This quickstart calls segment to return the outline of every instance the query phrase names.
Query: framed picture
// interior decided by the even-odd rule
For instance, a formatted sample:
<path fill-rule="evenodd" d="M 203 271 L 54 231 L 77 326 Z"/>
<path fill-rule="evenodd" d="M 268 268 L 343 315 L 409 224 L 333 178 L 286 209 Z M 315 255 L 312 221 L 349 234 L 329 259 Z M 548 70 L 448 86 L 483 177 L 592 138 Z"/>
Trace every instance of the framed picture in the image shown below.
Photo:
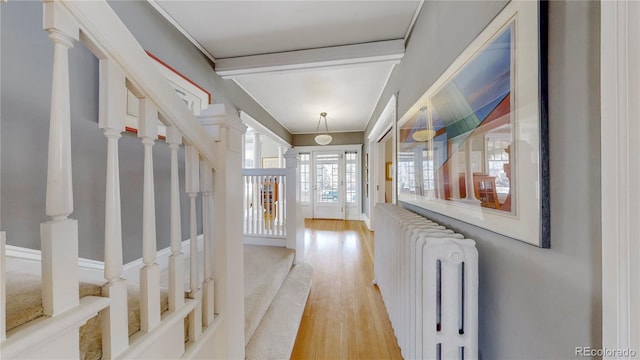
<path fill-rule="evenodd" d="M 411 108 L 398 121 L 397 186 L 398 200 L 434 211 L 539 247 L 550 248 L 549 190 L 547 97 L 546 2 L 525 1 L 509 3 L 462 53 Z"/>
<path fill-rule="evenodd" d="M 392 162 L 386 162 L 385 165 L 385 177 L 387 181 L 392 181 Z"/>
<path fill-rule="evenodd" d="M 149 52 L 147 54 L 154 62 L 158 68 L 165 77 L 178 96 L 182 99 L 185 104 L 195 115 L 199 115 L 202 110 L 206 109 L 211 102 L 211 94 L 191 80 L 159 59 L 154 55 Z M 138 126 L 139 106 L 139 100 L 129 89 L 127 92 L 127 112 L 125 122 L 126 131 L 137 133 Z M 166 128 L 163 124 L 159 122 L 158 127 L 159 138 L 164 138 L 166 135 Z"/>
<path fill-rule="evenodd" d="M 278 168 L 279 166 L 279 162 L 278 157 L 263 157 L 261 160 L 262 169 L 263 168 Z"/>

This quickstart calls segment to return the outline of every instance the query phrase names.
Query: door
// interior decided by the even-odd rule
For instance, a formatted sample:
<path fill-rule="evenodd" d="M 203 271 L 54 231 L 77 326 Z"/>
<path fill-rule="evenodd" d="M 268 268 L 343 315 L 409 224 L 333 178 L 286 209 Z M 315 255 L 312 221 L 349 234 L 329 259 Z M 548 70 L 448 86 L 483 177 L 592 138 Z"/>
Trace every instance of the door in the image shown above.
<path fill-rule="evenodd" d="M 344 203 L 345 199 L 344 192 L 344 151 L 332 152 L 314 152 L 315 174 L 315 180 L 314 189 L 315 193 L 314 200 L 314 218 L 335 219 L 345 219 Z"/>

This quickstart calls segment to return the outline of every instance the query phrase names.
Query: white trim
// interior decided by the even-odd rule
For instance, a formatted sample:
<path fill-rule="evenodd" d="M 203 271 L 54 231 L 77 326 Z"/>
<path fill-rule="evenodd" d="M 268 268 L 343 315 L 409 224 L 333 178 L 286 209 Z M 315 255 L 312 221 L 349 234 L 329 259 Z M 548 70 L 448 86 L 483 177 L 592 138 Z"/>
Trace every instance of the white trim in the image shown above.
<path fill-rule="evenodd" d="M 37 275 L 41 275 L 41 251 L 17 246 L 6 245 L 7 272 L 12 272 L 17 271 Z M 99 283 L 104 282 L 104 262 L 85 258 L 78 258 L 78 266 L 80 270 L 80 280 L 88 282 Z M 126 279 L 130 283 L 139 283 L 139 270 L 143 266 L 142 257 L 124 265 L 122 277 Z M 168 268 L 168 260 L 171 253 L 170 246 L 157 252 L 156 262 L 162 270 Z M 182 253 L 189 255 L 190 238 L 182 242 Z M 203 234 L 198 235 L 198 248 L 202 250 L 203 244 Z"/>
<path fill-rule="evenodd" d="M 181 33 L 195 46 L 210 60 L 214 63 L 218 62 L 217 61 L 214 56 L 207 51 L 204 46 L 203 46 L 183 27 L 159 4 L 154 0 L 147 0 L 150 5 L 168 21 Z"/>
<path fill-rule="evenodd" d="M 260 134 L 265 135 L 275 141 L 278 145 L 282 145 L 286 147 L 291 147 L 293 146 L 284 139 L 276 134 L 271 130 L 261 123 L 245 112 L 241 110 L 239 113 L 240 118 L 244 124 L 249 126 Z"/>
<path fill-rule="evenodd" d="M 246 245 L 275 246 L 273 247 L 286 247 L 286 239 L 277 237 L 265 237 L 248 235 L 244 235 L 243 243 Z"/>
<path fill-rule="evenodd" d="M 336 145 L 314 146 L 297 146 L 293 147 L 299 152 L 297 153 L 303 152 L 308 153 L 320 151 L 342 151 L 340 150 L 349 151 L 361 151 L 363 144 L 351 144 L 349 145 Z"/>
<path fill-rule="evenodd" d="M 374 212 L 375 206 L 378 200 L 380 186 L 385 187 L 385 179 L 381 184 L 377 182 L 381 177 L 379 171 L 385 171 L 384 166 L 384 160 L 382 168 L 379 166 L 380 160 L 380 156 L 385 157 L 385 151 L 380 152 L 380 146 L 378 142 L 392 129 L 397 129 L 397 98 L 394 93 L 388 101 L 385 107 L 374 125 L 367 138 L 369 141 L 369 164 L 367 165 L 369 169 L 369 178 L 367 181 L 369 185 L 369 208 L 368 225 L 371 230 L 375 222 Z M 396 142 L 397 130 L 392 131 L 393 142 L 392 159 L 392 168 L 396 169 L 396 153 L 397 155 Z M 397 204 L 396 180 L 394 175 L 392 182 L 393 195 L 392 196 L 392 203 Z"/>
<path fill-rule="evenodd" d="M 224 79 L 230 79 L 248 75 L 275 73 L 281 73 L 287 71 L 292 71 L 334 67 L 352 66 L 356 64 L 385 63 L 396 64 L 400 62 L 405 52 L 404 39 L 391 40 L 309 49 L 230 58 L 218 59 L 215 71 Z"/>
<path fill-rule="evenodd" d="M 365 213 L 361 213 L 360 218 L 361 221 L 363 221 L 369 230 L 373 230 L 371 226 L 370 225 L 369 218 Z"/>
<path fill-rule="evenodd" d="M 404 36 L 405 44 L 412 31 L 414 27 L 421 10 L 424 4 L 424 0 L 420 0 L 418 5 L 415 10 L 409 26 L 406 31 Z"/>
<path fill-rule="evenodd" d="M 640 236 L 640 221 L 640 192 L 640 162 L 637 155 L 640 151 L 640 126 L 638 122 L 640 115 L 640 24 L 636 21 L 640 16 L 640 2 L 624 1 L 613 2 L 603 1 L 601 5 L 601 121 L 602 267 L 602 347 L 610 349 L 632 349 L 640 353 Z M 636 357 L 608 357 L 603 358 L 631 359 Z"/>
<path fill-rule="evenodd" d="M 368 141 L 379 141 L 384 134 L 393 126 L 395 121 L 396 101 L 396 96 L 397 95 L 393 94 L 388 101 L 385 107 L 382 112 L 379 116 L 375 124 L 367 137 Z"/>

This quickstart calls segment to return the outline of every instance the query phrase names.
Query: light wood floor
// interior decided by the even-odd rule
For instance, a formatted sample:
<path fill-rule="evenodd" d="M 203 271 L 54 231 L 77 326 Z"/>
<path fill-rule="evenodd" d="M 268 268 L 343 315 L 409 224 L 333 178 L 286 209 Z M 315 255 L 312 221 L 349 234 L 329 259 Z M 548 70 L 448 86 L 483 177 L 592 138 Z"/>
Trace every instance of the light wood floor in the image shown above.
<path fill-rule="evenodd" d="M 402 359 L 401 354 L 379 291 L 372 283 L 373 277 L 373 236 L 362 221 L 316 220 L 305 220 L 305 248 L 307 260 L 314 268 L 311 291 L 302 319 L 291 359 Z"/>

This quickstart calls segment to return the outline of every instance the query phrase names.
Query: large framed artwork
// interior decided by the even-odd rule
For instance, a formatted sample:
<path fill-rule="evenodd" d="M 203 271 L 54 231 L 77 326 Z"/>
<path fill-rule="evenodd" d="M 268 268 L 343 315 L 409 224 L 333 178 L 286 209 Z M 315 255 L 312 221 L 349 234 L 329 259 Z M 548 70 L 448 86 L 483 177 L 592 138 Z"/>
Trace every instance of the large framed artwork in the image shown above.
<path fill-rule="evenodd" d="M 211 102 L 211 94 L 200 86 L 161 60 L 148 51 L 147 54 L 153 61 L 157 67 L 164 76 L 176 93 L 185 104 L 195 115 L 199 115 L 202 110 L 206 109 Z M 127 90 L 127 112 L 125 122 L 126 130 L 132 132 L 136 133 L 138 128 L 139 101 L 133 93 Z M 159 137 L 163 139 L 166 134 L 166 127 L 159 121 L 158 126 Z"/>
<path fill-rule="evenodd" d="M 448 68 L 425 93 L 398 121 L 397 188 L 399 201 L 440 213 L 533 245 L 546 248 L 550 247 L 548 149 L 546 40 L 547 2 L 519 1 L 509 3 Z"/>

